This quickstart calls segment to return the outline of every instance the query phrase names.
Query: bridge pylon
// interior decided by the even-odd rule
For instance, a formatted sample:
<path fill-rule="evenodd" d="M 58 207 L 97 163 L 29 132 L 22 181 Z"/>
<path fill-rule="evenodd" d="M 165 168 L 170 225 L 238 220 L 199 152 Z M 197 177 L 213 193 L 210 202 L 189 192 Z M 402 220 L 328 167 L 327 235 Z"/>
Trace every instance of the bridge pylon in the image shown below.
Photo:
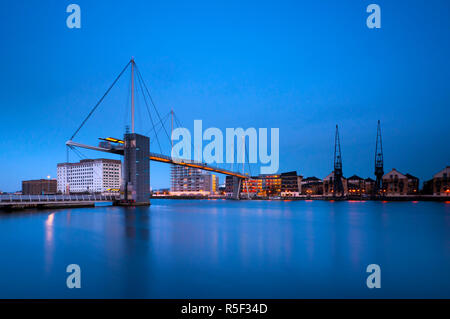
<path fill-rule="evenodd" d="M 242 183 L 242 178 L 236 177 L 238 176 L 233 176 L 233 181 L 232 186 L 233 184 L 233 189 L 232 198 L 236 200 L 239 200 L 240 198 L 240 191 Z"/>
<path fill-rule="evenodd" d="M 149 158 L 150 152 L 149 141 L 149 137 L 135 133 L 130 133 L 126 132 L 124 136 L 124 148 L 123 175 L 121 197 L 120 205 L 150 205 L 150 171 Z"/>

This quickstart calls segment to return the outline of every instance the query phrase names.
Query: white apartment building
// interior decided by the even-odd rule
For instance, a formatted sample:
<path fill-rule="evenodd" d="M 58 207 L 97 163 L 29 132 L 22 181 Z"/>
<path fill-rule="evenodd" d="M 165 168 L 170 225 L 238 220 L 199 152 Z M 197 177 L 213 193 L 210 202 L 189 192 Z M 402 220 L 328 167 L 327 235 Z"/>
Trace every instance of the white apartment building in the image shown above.
<path fill-rule="evenodd" d="M 121 185 L 121 178 L 122 174 L 121 169 L 121 160 L 103 159 L 86 159 L 81 161 L 78 163 L 61 163 L 57 164 L 57 192 L 65 194 L 72 193 L 80 193 L 84 192 L 93 193 L 100 193 L 104 194 L 117 193 Z"/>

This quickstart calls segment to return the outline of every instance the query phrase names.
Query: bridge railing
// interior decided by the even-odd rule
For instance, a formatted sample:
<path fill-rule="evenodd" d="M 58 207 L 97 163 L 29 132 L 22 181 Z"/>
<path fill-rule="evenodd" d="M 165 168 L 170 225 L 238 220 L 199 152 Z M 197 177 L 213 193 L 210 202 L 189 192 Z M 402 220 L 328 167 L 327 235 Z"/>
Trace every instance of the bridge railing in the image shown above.
<path fill-rule="evenodd" d="M 0 203 L 6 203 L 29 202 L 43 202 L 41 203 L 50 202 L 90 202 L 113 201 L 118 199 L 118 195 L 109 195 L 81 194 L 59 195 L 17 195 L 8 194 L 4 195 L 0 195 Z"/>

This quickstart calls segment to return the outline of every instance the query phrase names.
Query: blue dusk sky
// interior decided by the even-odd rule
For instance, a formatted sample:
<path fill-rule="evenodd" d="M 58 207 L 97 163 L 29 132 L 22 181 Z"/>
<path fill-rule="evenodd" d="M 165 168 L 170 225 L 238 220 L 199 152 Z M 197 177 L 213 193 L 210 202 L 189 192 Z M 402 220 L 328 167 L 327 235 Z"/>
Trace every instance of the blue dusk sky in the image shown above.
<path fill-rule="evenodd" d="M 172 107 L 184 126 L 192 128 L 194 119 L 202 119 L 204 127 L 280 128 L 280 172 L 295 170 L 304 176 L 324 177 L 332 170 L 335 126 L 340 126 L 344 176 L 373 177 L 377 119 L 381 120 L 386 172 L 395 167 L 401 172 L 416 175 L 423 181 L 450 164 L 450 44 L 450 1 L 317 0 L 313 1 L 233 1 L 99 1 L 23 1 L 0 2 L 0 108 L 0 191 L 20 190 L 22 180 L 55 177 L 57 163 L 66 161 L 66 142 L 131 57 L 134 56 L 159 111 L 164 117 Z M 96 144 L 99 137 L 121 137 L 129 120 L 128 92 L 129 76 L 127 72 L 76 137 L 75 141 Z M 151 163 L 151 185 L 155 188 L 169 187 L 169 166 Z M 68 29 L 66 8 L 71 2 L 81 6 L 81 29 Z M 372 2 L 381 6 L 381 29 L 368 29 L 366 8 Z M 148 133 L 150 126 L 143 101 L 137 98 L 136 125 L 137 133 Z M 82 151 L 86 157 L 106 157 L 94 152 Z M 72 152 L 69 160 L 78 161 L 78 157 Z M 152 142 L 152 151 L 158 151 L 157 145 Z"/>

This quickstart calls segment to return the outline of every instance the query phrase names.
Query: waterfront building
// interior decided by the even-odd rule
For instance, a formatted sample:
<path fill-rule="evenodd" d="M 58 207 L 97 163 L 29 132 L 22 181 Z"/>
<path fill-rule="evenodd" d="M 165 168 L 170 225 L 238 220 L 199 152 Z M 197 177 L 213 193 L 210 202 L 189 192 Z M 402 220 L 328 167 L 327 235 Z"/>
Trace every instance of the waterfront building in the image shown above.
<path fill-rule="evenodd" d="M 433 196 L 450 196 L 450 166 L 448 166 L 442 170 L 434 175 L 432 181 Z"/>
<path fill-rule="evenodd" d="M 170 194 L 170 189 L 168 188 L 163 188 L 165 189 L 161 189 L 153 190 L 151 192 L 152 196 L 166 196 Z"/>
<path fill-rule="evenodd" d="M 281 179 L 280 175 L 259 175 L 247 179 L 243 179 L 241 183 L 241 187 L 240 191 L 241 197 L 245 198 L 250 197 L 250 198 L 257 197 L 267 197 L 280 196 L 281 184 Z"/>
<path fill-rule="evenodd" d="M 242 180 L 241 184 L 240 193 L 241 197 L 245 198 L 250 197 L 250 198 L 257 197 L 276 197 L 280 196 L 281 190 L 281 175 L 273 175 L 265 174 L 261 175 L 247 179 Z"/>
<path fill-rule="evenodd" d="M 365 184 L 365 180 L 357 175 L 353 175 L 347 179 L 348 194 L 351 195 L 362 195 L 366 193 Z"/>
<path fill-rule="evenodd" d="M 171 170 L 171 186 L 170 193 L 171 195 L 180 196 L 182 195 L 187 196 L 206 196 L 214 194 L 218 191 L 218 185 L 219 181 L 217 175 L 209 173 L 200 169 L 176 165 L 172 165 Z"/>
<path fill-rule="evenodd" d="M 301 188 L 302 176 L 298 176 L 296 171 L 293 171 L 289 172 L 283 173 L 280 175 L 281 179 L 281 197 L 296 197 L 300 196 L 301 192 Z"/>
<path fill-rule="evenodd" d="M 215 194 L 219 193 L 219 180 L 218 176 L 214 174 L 210 174 L 211 176 L 211 194 Z"/>
<path fill-rule="evenodd" d="M 263 188 L 263 178 L 253 177 L 251 178 L 242 180 L 241 183 L 240 193 L 243 198 L 248 198 L 248 197 L 252 198 L 257 197 L 265 197 L 266 195 L 265 191 Z"/>
<path fill-rule="evenodd" d="M 408 173 L 404 175 L 406 176 L 408 180 L 407 189 L 407 194 L 410 195 L 417 195 L 419 190 L 419 179 L 416 177 Z"/>
<path fill-rule="evenodd" d="M 299 177 L 296 172 L 288 172 L 290 173 L 278 174 L 265 174 L 251 177 L 247 179 L 241 179 L 239 193 L 241 198 L 258 198 L 285 196 L 282 194 L 282 188 L 285 191 L 283 194 L 290 194 L 286 196 L 299 196 Z M 233 196 L 234 181 L 232 176 L 227 176 L 225 180 L 225 194 L 228 198 Z"/>
<path fill-rule="evenodd" d="M 74 193 L 90 193 L 113 194 L 117 194 L 120 190 L 122 173 L 121 169 L 122 165 L 120 160 L 102 159 L 86 159 L 76 163 L 61 163 L 57 164 L 57 192 L 65 194 Z"/>
<path fill-rule="evenodd" d="M 395 168 L 383 176 L 382 181 L 383 187 L 383 191 L 384 195 L 389 196 L 400 196 L 407 195 L 408 191 L 408 177 L 398 171 Z"/>
<path fill-rule="evenodd" d="M 227 198 L 231 198 L 233 195 L 233 190 L 234 184 L 233 177 L 231 176 L 226 176 L 225 179 L 225 195 Z"/>
<path fill-rule="evenodd" d="M 376 181 L 370 178 L 366 178 L 364 181 L 364 185 L 365 191 L 364 193 L 367 195 L 370 195 L 375 193 L 375 189 Z"/>
<path fill-rule="evenodd" d="M 424 181 L 423 186 L 420 192 L 421 195 L 433 195 L 433 188 L 434 186 L 433 179 L 431 179 L 427 181 Z"/>
<path fill-rule="evenodd" d="M 301 194 L 304 195 L 322 195 L 323 193 L 323 181 L 320 179 L 314 176 L 310 177 L 308 177 L 302 180 L 300 184 Z"/>
<path fill-rule="evenodd" d="M 259 175 L 259 180 L 261 178 L 264 195 L 266 197 L 276 197 L 280 196 L 281 190 L 281 175 L 272 175 L 266 174 L 268 175 Z"/>
<path fill-rule="evenodd" d="M 334 187 L 335 185 L 334 178 L 335 180 L 335 173 L 333 170 L 330 174 L 323 179 L 323 194 L 326 196 L 346 196 L 348 193 L 347 180 L 346 178 L 342 176 L 341 179 L 342 181 L 343 193 L 341 192 L 335 193 Z"/>
<path fill-rule="evenodd" d="M 57 192 L 57 180 L 55 179 L 40 179 L 38 180 L 32 180 L 22 181 L 22 190 L 21 194 L 26 195 L 39 195 L 56 194 Z"/>

